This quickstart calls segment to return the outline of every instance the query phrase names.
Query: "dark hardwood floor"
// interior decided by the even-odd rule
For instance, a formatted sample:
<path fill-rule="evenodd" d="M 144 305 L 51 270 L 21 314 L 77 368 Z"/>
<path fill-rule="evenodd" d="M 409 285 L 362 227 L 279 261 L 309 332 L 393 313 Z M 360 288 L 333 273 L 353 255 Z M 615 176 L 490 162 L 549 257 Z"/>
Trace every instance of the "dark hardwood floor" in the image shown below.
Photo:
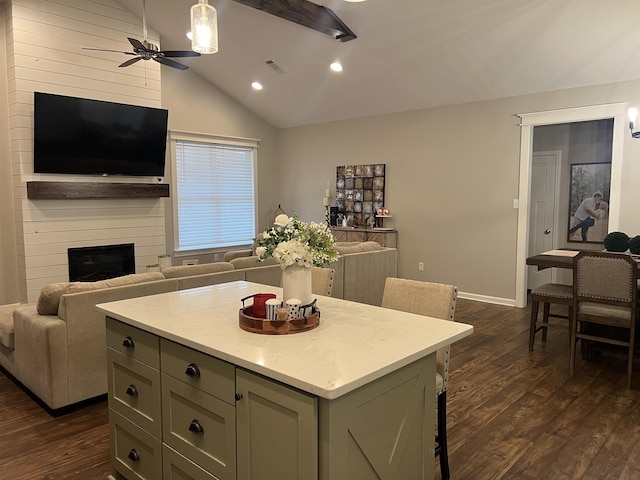
<path fill-rule="evenodd" d="M 640 479 L 640 365 L 634 379 L 634 389 L 626 390 L 626 362 L 624 356 L 607 350 L 590 362 L 579 360 L 575 378 L 568 375 L 568 339 L 565 331 L 551 330 L 545 345 L 537 337 L 534 353 L 528 352 L 528 309 L 499 306 L 459 299 L 455 320 L 475 325 L 473 335 L 455 344 L 452 350 L 450 380 L 448 391 L 448 424 L 451 472 L 453 480 L 544 479 Z M 23 480 L 104 480 L 109 473 L 108 413 L 106 400 L 90 403 L 59 417 L 52 416 L 0 371 L 0 479 Z M 435 478 L 440 478 L 437 460 Z"/>

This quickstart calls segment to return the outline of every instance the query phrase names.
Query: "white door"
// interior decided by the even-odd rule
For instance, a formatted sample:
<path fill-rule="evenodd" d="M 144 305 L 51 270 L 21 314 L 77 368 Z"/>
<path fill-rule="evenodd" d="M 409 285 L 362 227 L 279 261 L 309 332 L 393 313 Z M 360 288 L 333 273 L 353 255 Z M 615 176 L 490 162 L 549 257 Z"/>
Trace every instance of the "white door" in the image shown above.
<path fill-rule="evenodd" d="M 550 152 L 534 153 L 532 161 L 531 188 L 529 231 L 529 249 L 528 256 L 535 255 L 555 248 L 557 244 L 557 237 L 555 231 L 557 224 L 556 218 L 558 169 L 560 164 L 561 152 Z M 555 273 L 554 269 L 537 270 L 537 267 L 528 266 L 527 289 L 533 289 L 540 285 L 555 281 Z"/>

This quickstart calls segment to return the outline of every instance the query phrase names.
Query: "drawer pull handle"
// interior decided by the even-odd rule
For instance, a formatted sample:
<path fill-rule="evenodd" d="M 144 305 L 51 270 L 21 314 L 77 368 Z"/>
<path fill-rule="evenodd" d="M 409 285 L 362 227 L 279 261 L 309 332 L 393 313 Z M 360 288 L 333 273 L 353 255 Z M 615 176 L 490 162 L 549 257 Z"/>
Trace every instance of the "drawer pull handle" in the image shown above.
<path fill-rule="evenodd" d="M 138 397 L 138 392 L 135 386 L 136 385 L 130 384 L 132 385 L 129 385 L 126 391 L 126 394 L 133 397 Z"/>
<path fill-rule="evenodd" d="M 197 378 L 201 377 L 200 376 L 200 371 L 197 365 L 193 363 L 190 363 L 186 369 L 185 374 L 190 377 Z"/>
<path fill-rule="evenodd" d="M 235 393 L 234 397 L 236 401 L 240 401 L 243 397 L 244 396 L 240 393 Z"/>
<path fill-rule="evenodd" d="M 128 348 L 134 348 L 135 345 L 133 339 L 129 336 L 127 336 L 124 340 L 122 344 L 123 347 Z"/>
<path fill-rule="evenodd" d="M 191 423 L 188 429 L 195 434 L 204 434 L 204 430 L 202 426 L 197 419 L 194 419 Z"/>
<path fill-rule="evenodd" d="M 132 448 L 129 453 L 128 456 L 128 458 L 134 462 L 136 462 L 140 461 L 140 457 L 138 453 L 135 449 Z"/>

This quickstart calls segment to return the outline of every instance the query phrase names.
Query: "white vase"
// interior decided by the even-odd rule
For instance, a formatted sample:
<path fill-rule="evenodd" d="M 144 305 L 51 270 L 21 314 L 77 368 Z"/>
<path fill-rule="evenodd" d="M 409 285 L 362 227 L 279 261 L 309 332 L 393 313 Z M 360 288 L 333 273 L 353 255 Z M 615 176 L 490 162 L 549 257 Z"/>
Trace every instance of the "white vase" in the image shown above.
<path fill-rule="evenodd" d="M 311 288 L 312 282 L 311 268 L 296 266 L 289 266 L 282 271 L 282 278 L 283 298 L 284 302 L 293 298 L 299 299 L 303 305 L 309 304 L 313 301 Z"/>

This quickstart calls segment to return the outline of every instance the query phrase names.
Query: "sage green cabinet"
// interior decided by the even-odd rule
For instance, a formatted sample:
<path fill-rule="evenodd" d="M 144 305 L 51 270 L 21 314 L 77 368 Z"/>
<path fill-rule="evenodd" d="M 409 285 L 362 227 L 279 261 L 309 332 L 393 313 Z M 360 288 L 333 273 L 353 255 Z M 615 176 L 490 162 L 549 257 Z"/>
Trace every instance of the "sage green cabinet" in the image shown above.
<path fill-rule="evenodd" d="M 318 470 L 317 455 L 317 397 L 313 396 L 244 370 L 206 354 L 108 318 L 107 328 L 109 392 L 112 480 L 281 480 L 316 479 Z"/>
<path fill-rule="evenodd" d="M 237 425 L 237 438 L 238 480 L 314 480 L 318 478 L 318 462 L 317 397 L 293 389 L 242 369 L 238 368 L 236 372 L 236 387 L 239 399 L 236 405 Z"/>

